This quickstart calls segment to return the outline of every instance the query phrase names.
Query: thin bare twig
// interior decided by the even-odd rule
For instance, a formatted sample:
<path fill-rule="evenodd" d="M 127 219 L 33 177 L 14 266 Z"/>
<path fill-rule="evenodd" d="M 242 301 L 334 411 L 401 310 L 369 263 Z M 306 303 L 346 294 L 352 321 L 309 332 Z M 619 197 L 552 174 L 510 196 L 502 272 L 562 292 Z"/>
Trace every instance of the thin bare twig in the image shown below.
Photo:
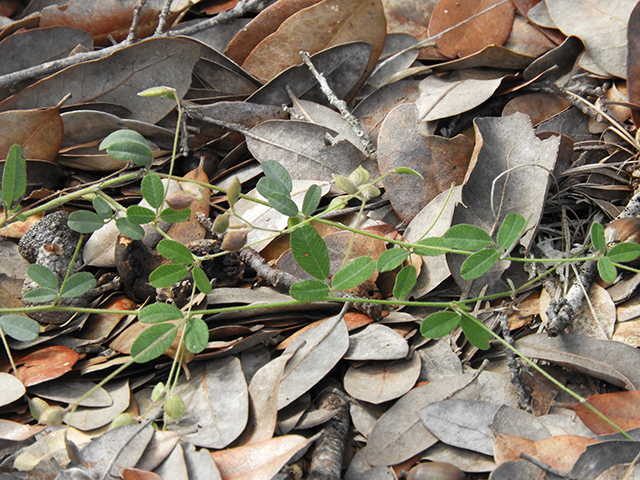
<path fill-rule="evenodd" d="M 0 88 L 6 88 L 14 85 L 21 81 L 36 78 L 42 78 L 53 74 L 65 68 L 81 63 L 106 57 L 116 51 L 128 46 L 126 40 L 118 44 L 95 51 L 90 52 L 78 53 L 74 55 L 35 66 L 0 76 Z M 242 0 L 232 9 L 221 13 L 196 25 L 189 26 L 163 33 L 162 37 L 174 37 L 182 35 L 190 35 L 210 28 L 220 23 L 224 23 L 260 8 L 261 0 Z"/>
<path fill-rule="evenodd" d="M 509 349 L 505 349 L 505 353 L 507 358 L 507 362 L 510 372 L 510 378 L 512 383 L 515 387 L 518 394 L 520 407 L 527 412 L 532 413 L 532 399 L 530 393 L 523 381 L 521 375 L 521 368 L 518 364 L 515 354 Z M 514 341 L 509 329 L 507 313 L 501 312 L 497 314 L 500 322 L 504 340 L 512 346 L 514 346 Z"/>
<path fill-rule="evenodd" d="M 157 27 L 154 34 L 156 36 L 160 36 L 163 32 L 166 24 L 167 18 L 170 12 L 173 0 L 167 0 L 159 16 L 158 23 Z"/>
<path fill-rule="evenodd" d="M 376 154 L 376 150 L 369 136 L 362 127 L 360 121 L 348 110 L 346 102 L 338 98 L 332 90 L 323 74 L 316 69 L 311 60 L 308 52 L 303 51 L 299 52 L 303 60 L 318 83 L 323 93 L 331 104 L 338 110 L 345 121 L 353 130 L 356 135 L 360 139 L 365 151 L 369 157 L 375 158 Z"/>
<path fill-rule="evenodd" d="M 143 8 L 146 3 L 146 0 L 138 0 L 138 2 L 134 8 L 133 13 L 133 17 L 131 25 L 127 36 L 123 43 L 126 45 L 130 45 L 135 41 L 140 20 L 141 14 Z"/>

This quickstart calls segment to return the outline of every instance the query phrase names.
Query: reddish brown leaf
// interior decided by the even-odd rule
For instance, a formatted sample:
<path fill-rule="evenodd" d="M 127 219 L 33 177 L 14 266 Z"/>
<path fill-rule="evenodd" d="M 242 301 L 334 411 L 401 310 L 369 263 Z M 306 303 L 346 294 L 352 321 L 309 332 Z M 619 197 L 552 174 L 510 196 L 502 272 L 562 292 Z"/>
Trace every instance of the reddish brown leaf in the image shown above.
<path fill-rule="evenodd" d="M 426 136 L 419 133 L 418 110 L 414 104 L 402 104 L 392 110 L 382 124 L 378 140 L 378 159 L 381 175 L 400 167 L 409 167 L 423 175 L 424 179 L 409 175 L 391 175 L 384 180 L 385 188 L 394 209 L 401 219 L 408 223 L 434 198 L 441 192 L 447 190 L 453 184 L 461 184 L 464 179 L 471 157 L 473 146 L 469 138 L 461 134 L 452 139 L 432 135 Z"/>
<path fill-rule="evenodd" d="M 640 106 L 640 3 L 638 3 L 631 12 L 627 28 L 627 85 L 629 102 Z M 634 109 L 632 113 L 633 122 L 636 127 L 640 127 L 640 112 Z"/>
<path fill-rule="evenodd" d="M 450 58 L 463 57 L 479 51 L 489 45 L 501 45 L 508 39 L 512 26 L 515 13 L 515 8 L 511 2 L 507 2 L 467 22 L 436 40 L 436 45 L 440 53 Z M 458 0 L 440 0 L 433 13 L 429 26 L 429 35 L 433 36 L 447 29 L 496 4 L 500 0 L 486 0 L 462 2 Z"/>
<path fill-rule="evenodd" d="M 528 114 L 534 126 L 552 117 L 569 107 L 569 101 L 555 95 L 543 93 L 533 93 L 517 96 L 506 104 L 501 115 L 505 117 L 519 111 Z"/>
<path fill-rule="evenodd" d="M 596 395 L 587 398 L 590 404 L 598 410 L 604 415 L 624 430 L 628 430 L 640 427 L 640 391 L 624 391 L 612 393 Z M 577 414 L 586 426 L 598 435 L 613 433 L 618 431 L 599 417 L 584 405 L 580 403 L 571 407 Z"/>
<path fill-rule="evenodd" d="M 11 111 L 0 113 L 0 129 L 3 133 L 0 143 L 0 159 L 5 159 L 9 150 L 13 144 L 18 144 L 23 148 L 25 158 L 53 161 L 56 157 L 63 139 L 63 125 L 58 106 L 52 108 L 16 111 Z"/>
<path fill-rule="evenodd" d="M 122 476 L 123 480 L 163 480 L 160 476 L 155 473 L 148 471 L 142 470 L 135 468 L 125 468 L 122 472 Z"/>
<path fill-rule="evenodd" d="M 70 371 L 79 358 L 79 354 L 70 348 L 62 346 L 49 346 L 22 357 L 17 363 L 23 365 L 18 368 L 17 375 L 26 387 L 34 385 L 57 378 Z"/>
<path fill-rule="evenodd" d="M 276 31 L 285 20 L 295 13 L 303 9 L 319 3 L 322 0 L 280 0 L 267 8 L 254 19 L 244 28 L 230 41 L 225 53 L 228 57 L 237 63 L 242 64 L 246 59 L 254 48 L 264 39 Z"/>
<path fill-rule="evenodd" d="M 43 9 L 41 14 L 40 27 L 61 26 L 70 26 L 82 29 L 92 34 L 96 45 L 101 46 L 111 46 L 110 36 L 118 42 L 126 38 L 132 21 L 134 7 L 138 4 L 138 0 L 70 0 L 64 8 L 54 5 Z M 152 34 L 157 26 L 159 13 L 166 2 L 162 0 L 148 0 L 142 10 L 137 34 L 138 38 L 143 38 Z M 168 19 L 167 25 L 171 25 L 172 21 L 177 17 L 179 11 L 172 11 Z"/>
<path fill-rule="evenodd" d="M 358 41 L 365 41 L 371 44 L 372 48 L 366 72 L 371 71 L 382 51 L 386 35 L 386 23 L 381 0 L 325 0 L 317 4 L 296 13 L 283 22 L 276 32 L 264 39 L 249 55 L 243 64 L 243 68 L 265 83 L 290 66 L 301 64 L 300 50 L 313 54 L 335 45 Z"/>
<path fill-rule="evenodd" d="M 211 456 L 219 470 L 223 480 L 270 480 L 286 462 L 290 457 L 310 443 L 309 439 L 296 435 L 287 435 L 250 445 L 223 450 L 211 452 Z"/>
<path fill-rule="evenodd" d="M 560 471 L 570 471 L 577 460 L 585 450 L 587 446 L 599 442 L 594 439 L 572 435 L 560 435 L 544 439 L 536 442 L 526 438 L 512 436 L 507 434 L 500 434 L 496 439 L 494 445 L 494 457 L 498 465 L 508 461 L 514 461 L 520 459 L 520 453 L 525 453 Z"/>

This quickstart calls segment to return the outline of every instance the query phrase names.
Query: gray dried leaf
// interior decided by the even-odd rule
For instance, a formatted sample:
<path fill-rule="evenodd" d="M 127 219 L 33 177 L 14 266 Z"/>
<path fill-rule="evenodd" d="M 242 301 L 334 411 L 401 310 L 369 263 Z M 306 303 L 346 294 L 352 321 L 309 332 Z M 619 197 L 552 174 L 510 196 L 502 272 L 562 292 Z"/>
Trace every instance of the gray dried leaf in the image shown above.
<path fill-rule="evenodd" d="M 406 358 L 409 352 L 409 348 L 407 342 L 404 337 L 389 327 L 379 324 L 370 324 L 361 331 L 349 336 L 349 348 L 344 357 L 347 360 L 397 360 Z"/>
<path fill-rule="evenodd" d="M 94 408 L 80 407 L 71 415 L 66 415 L 64 422 L 82 431 L 91 430 L 107 425 L 118 415 L 126 410 L 129 405 L 130 399 L 130 392 L 128 380 L 126 380 L 115 381 L 105 385 L 104 389 L 111 398 L 113 403 L 110 406 L 102 408 Z"/>
<path fill-rule="evenodd" d="M 490 427 L 493 418 L 499 407 L 498 405 L 470 400 L 452 399 L 431 403 L 419 411 L 419 417 L 432 434 L 447 444 L 489 455 L 493 455 L 493 444 L 495 438 Z"/>
<path fill-rule="evenodd" d="M 415 384 L 419 376 L 421 363 L 419 355 L 413 355 L 410 359 L 381 364 L 378 362 L 366 364 L 358 368 L 350 367 L 344 377 L 344 387 L 347 392 L 357 399 L 371 403 L 378 404 L 398 398 L 407 393 Z"/>
<path fill-rule="evenodd" d="M 179 424 L 171 426 L 172 430 L 182 432 L 197 431 L 183 435 L 182 439 L 197 446 L 212 448 L 224 448 L 239 436 L 245 428 L 248 416 L 248 391 L 238 358 L 234 357 L 228 357 L 203 363 L 199 363 L 190 367 L 192 376 L 190 382 L 181 378 L 179 392 L 185 404 L 185 411 Z"/>
<path fill-rule="evenodd" d="M 107 432 L 96 438 L 80 451 L 81 462 L 94 474 L 102 474 L 111 462 L 113 457 L 118 456 L 111 469 L 107 478 L 117 479 L 122 477 L 122 469 L 134 467 L 144 452 L 154 433 L 154 429 L 149 425 L 143 428 L 137 424 L 123 426 Z"/>
<path fill-rule="evenodd" d="M 278 409 L 282 409 L 298 398 L 310 389 L 323 378 L 334 367 L 347 351 L 349 344 L 348 330 L 343 318 L 343 314 L 339 314 L 327 319 L 319 325 L 304 332 L 294 340 L 284 353 L 295 350 L 294 354 L 287 363 L 280 385 L 278 397 Z"/>

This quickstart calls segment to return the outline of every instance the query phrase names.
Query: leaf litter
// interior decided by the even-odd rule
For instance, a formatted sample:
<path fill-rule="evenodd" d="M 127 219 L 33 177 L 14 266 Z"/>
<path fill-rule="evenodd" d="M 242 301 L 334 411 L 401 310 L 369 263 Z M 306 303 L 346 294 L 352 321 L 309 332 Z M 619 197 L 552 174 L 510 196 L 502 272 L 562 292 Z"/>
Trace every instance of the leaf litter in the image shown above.
<path fill-rule="evenodd" d="M 333 277 L 347 262 L 370 256 L 375 262 L 399 238 L 434 246 L 451 225 L 470 224 L 496 236 L 509 214 L 521 214 L 527 224 L 508 252 L 512 257 L 534 257 L 559 270 L 552 283 L 532 283 L 529 291 L 513 291 L 540 272 L 504 257 L 479 278 L 468 279 L 462 255 L 422 256 L 416 284 L 408 298 L 441 303 L 501 292 L 500 302 L 476 304 L 472 313 L 496 330 L 503 311 L 508 313 L 519 351 L 586 393 L 589 401 L 637 438 L 636 317 L 631 305 L 635 284 L 625 272 L 613 281 L 583 286 L 590 302 L 573 310 L 577 321 L 558 337 L 536 332 L 555 321 L 553 309 L 573 272 L 552 260 L 576 254 L 575 246 L 588 244 L 589 223 L 619 215 L 636 186 L 635 151 L 638 7 L 631 1 L 613 3 L 604 11 L 580 0 L 455 2 L 440 0 L 418 8 L 414 0 L 328 1 L 278 0 L 253 17 L 243 3 L 219 14 L 235 21 L 196 32 L 209 11 L 208 2 L 174 2 L 167 16 L 160 14 L 163 2 L 146 2 L 133 39 L 128 32 L 136 2 L 69 2 L 67 8 L 31 6 L 8 13 L 0 45 L 0 122 L 5 133 L 0 155 L 7 160 L 13 143 L 24 147 L 28 177 L 21 205 L 31 208 L 55 192 L 106 181 L 124 165 L 99 150 L 100 141 L 112 132 L 127 127 L 151 141 L 153 172 L 167 173 L 177 119 L 175 101 L 137 96 L 144 89 L 165 85 L 173 88 L 187 116 L 175 175 L 202 182 L 197 192 L 174 180 L 159 183 L 173 199 L 197 195 L 186 223 L 163 224 L 168 236 L 194 252 L 220 252 L 220 245 L 202 223 L 235 202 L 232 228 L 254 227 L 239 236 L 254 247 L 254 254 L 226 255 L 223 265 L 201 264 L 205 283 L 213 280 L 211 293 L 190 297 L 199 272 L 157 291 L 149 274 L 168 261 L 157 252 L 159 236 L 146 232 L 125 243 L 111 223 L 83 243 L 84 270 L 112 287 L 77 307 L 111 308 L 120 313 L 78 313 L 65 325 L 43 322 L 38 340 L 10 339 L 17 369 L 3 361 L 3 467 L 14 478 L 58 478 L 58 468 L 90 478 L 275 478 L 298 468 L 302 479 L 314 470 L 316 433 L 345 429 L 336 410 L 315 403 L 327 390 L 349 399 L 356 455 L 345 461 L 344 479 L 393 478 L 419 461 L 449 461 L 475 478 L 541 478 L 546 467 L 589 479 L 634 460 L 639 443 L 595 436 L 614 431 L 580 404 L 569 407 L 556 388 L 525 372 L 537 417 L 525 413 L 502 348 L 492 343 L 488 359 L 456 329 L 438 341 L 420 336 L 420 321 L 442 307 L 394 304 L 393 284 L 403 266 L 371 276 L 348 295 L 391 300 L 382 310 L 341 313 L 329 302 L 299 304 L 269 275 L 273 270 L 312 281 L 280 232 L 289 226 L 287 212 L 326 205 L 341 192 L 335 182 L 362 167 L 371 179 L 407 166 L 423 176 L 391 175 L 378 183 L 384 201 L 358 216 L 352 204 L 331 218 L 349 227 L 358 226 L 379 237 L 353 242 L 351 234 L 319 222 L 313 225 L 328 247 L 326 269 Z M 167 380 L 179 340 L 153 362 L 133 365 L 83 401 L 72 415 L 65 410 L 98 382 L 127 361 L 142 324 L 131 312 L 146 302 L 167 302 L 185 310 L 226 308 L 230 311 L 194 316 L 207 339 L 194 338 L 199 351 L 182 356 L 178 390 L 184 409 L 174 420 L 162 416 L 152 387 Z M 274 190 L 264 198 L 253 191 L 262 165 L 274 160 L 284 166 L 292 183 L 279 210 L 228 195 L 236 177 L 243 193 L 271 202 Z M 298 53 L 305 49 L 338 98 L 345 99 L 377 149 L 371 156 L 348 121 L 339 115 Z M 137 177 L 105 189 L 121 205 L 152 209 Z M 0 274 L 0 309 L 15 308 L 25 270 Z M 13 247 L 28 227 L 12 224 L 0 249 Z M 90 197 L 77 197 L 67 206 L 78 211 L 100 211 Z M 38 421 L 59 415 L 68 428 L 38 426 Z M 321 185 L 314 207 L 306 206 L 311 185 Z M 521 459 L 521 452 L 538 460 L 537 466 Z M 0 173 L 13 175 L 2 159 Z M 109 297 L 112 289 L 127 297 Z"/>

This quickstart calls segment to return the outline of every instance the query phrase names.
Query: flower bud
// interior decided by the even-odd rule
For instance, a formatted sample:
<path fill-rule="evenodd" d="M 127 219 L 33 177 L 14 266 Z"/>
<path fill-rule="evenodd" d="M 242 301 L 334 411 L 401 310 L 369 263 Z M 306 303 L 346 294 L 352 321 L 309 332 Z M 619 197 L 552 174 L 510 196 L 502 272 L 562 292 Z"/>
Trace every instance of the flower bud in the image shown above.
<path fill-rule="evenodd" d="M 362 193 L 365 198 L 365 199 L 369 200 L 373 198 L 375 198 L 381 195 L 381 191 L 375 185 L 371 184 L 370 184 L 366 186 L 366 187 L 362 189 Z"/>
<path fill-rule="evenodd" d="M 131 412 L 123 412 L 116 416 L 111 422 L 107 430 L 112 430 L 122 426 L 128 425 L 136 423 L 136 420 Z"/>
<path fill-rule="evenodd" d="M 31 415 L 35 420 L 39 421 L 41 415 L 44 410 L 49 407 L 49 404 L 44 400 L 38 397 L 34 397 L 29 399 L 28 403 Z"/>
<path fill-rule="evenodd" d="M 212 229 L 215 233 L 219 233 L 220 234 L 226 232 L 229 226 L 229 215 L 225 214 L 220 214 L 222 215 L 218 215 L 214 221 Z"/>
<path fill-rule="evenodd" d="M 174 210 L 178 211 L 183 210 L 189 207 L 195 198 L 190 194 L 186 192 L 180 190 L 173 193 L 166 198 L 166 202 L 168 206 Z"/>
<path fill-rule="evenodd" d="M 360 186 L 368 182 L 370 175 L 368 171 L 361 166 L 358 166 L 356 170 L 351 173 L 348 178 L 351 182 L 357 186 Z"/>
<path fill-rule="evenodd" d="M 336 174 L 332 174 L 334 181 L 339 188 L 345 192 L 352 195 L 358 193 L 358 187 L 349 179 L 341 175 Z"/>
<path fill-rule="evenodd" d="M 45 425 L 54 426 L 58 426 L 62 425 L 64 417 L 66 410 L 59 406 L 47 406 L 40 414 L 39 423 Z"/>
<path fill-rule="evenodd" d="M 164 409 L 168 417 L 177 423 L 179 422 L 184 412 L 185 407 L 183 402 L 179 395 L 176 394 L 172 394 L 167 396 L 165 400 Z"/>
<path fill-rule="evenodd" d="M 227 191 L 227 198 L 230 206 L 232 207 L 236 204 L 240 197 L 241 190 L 241 186 L 240 182 L 237 177 L 234 177 Z"/>
<path fill-rule="evenodd" d="M 234 251 L 238 251 L 244 247 L 247 238 L 248 230 L 241 230 L 239 231 L 232 231 L 227 233 L 224 238 L 221 244 L 221 249 L 227 251 L 233 252 Z"/>

